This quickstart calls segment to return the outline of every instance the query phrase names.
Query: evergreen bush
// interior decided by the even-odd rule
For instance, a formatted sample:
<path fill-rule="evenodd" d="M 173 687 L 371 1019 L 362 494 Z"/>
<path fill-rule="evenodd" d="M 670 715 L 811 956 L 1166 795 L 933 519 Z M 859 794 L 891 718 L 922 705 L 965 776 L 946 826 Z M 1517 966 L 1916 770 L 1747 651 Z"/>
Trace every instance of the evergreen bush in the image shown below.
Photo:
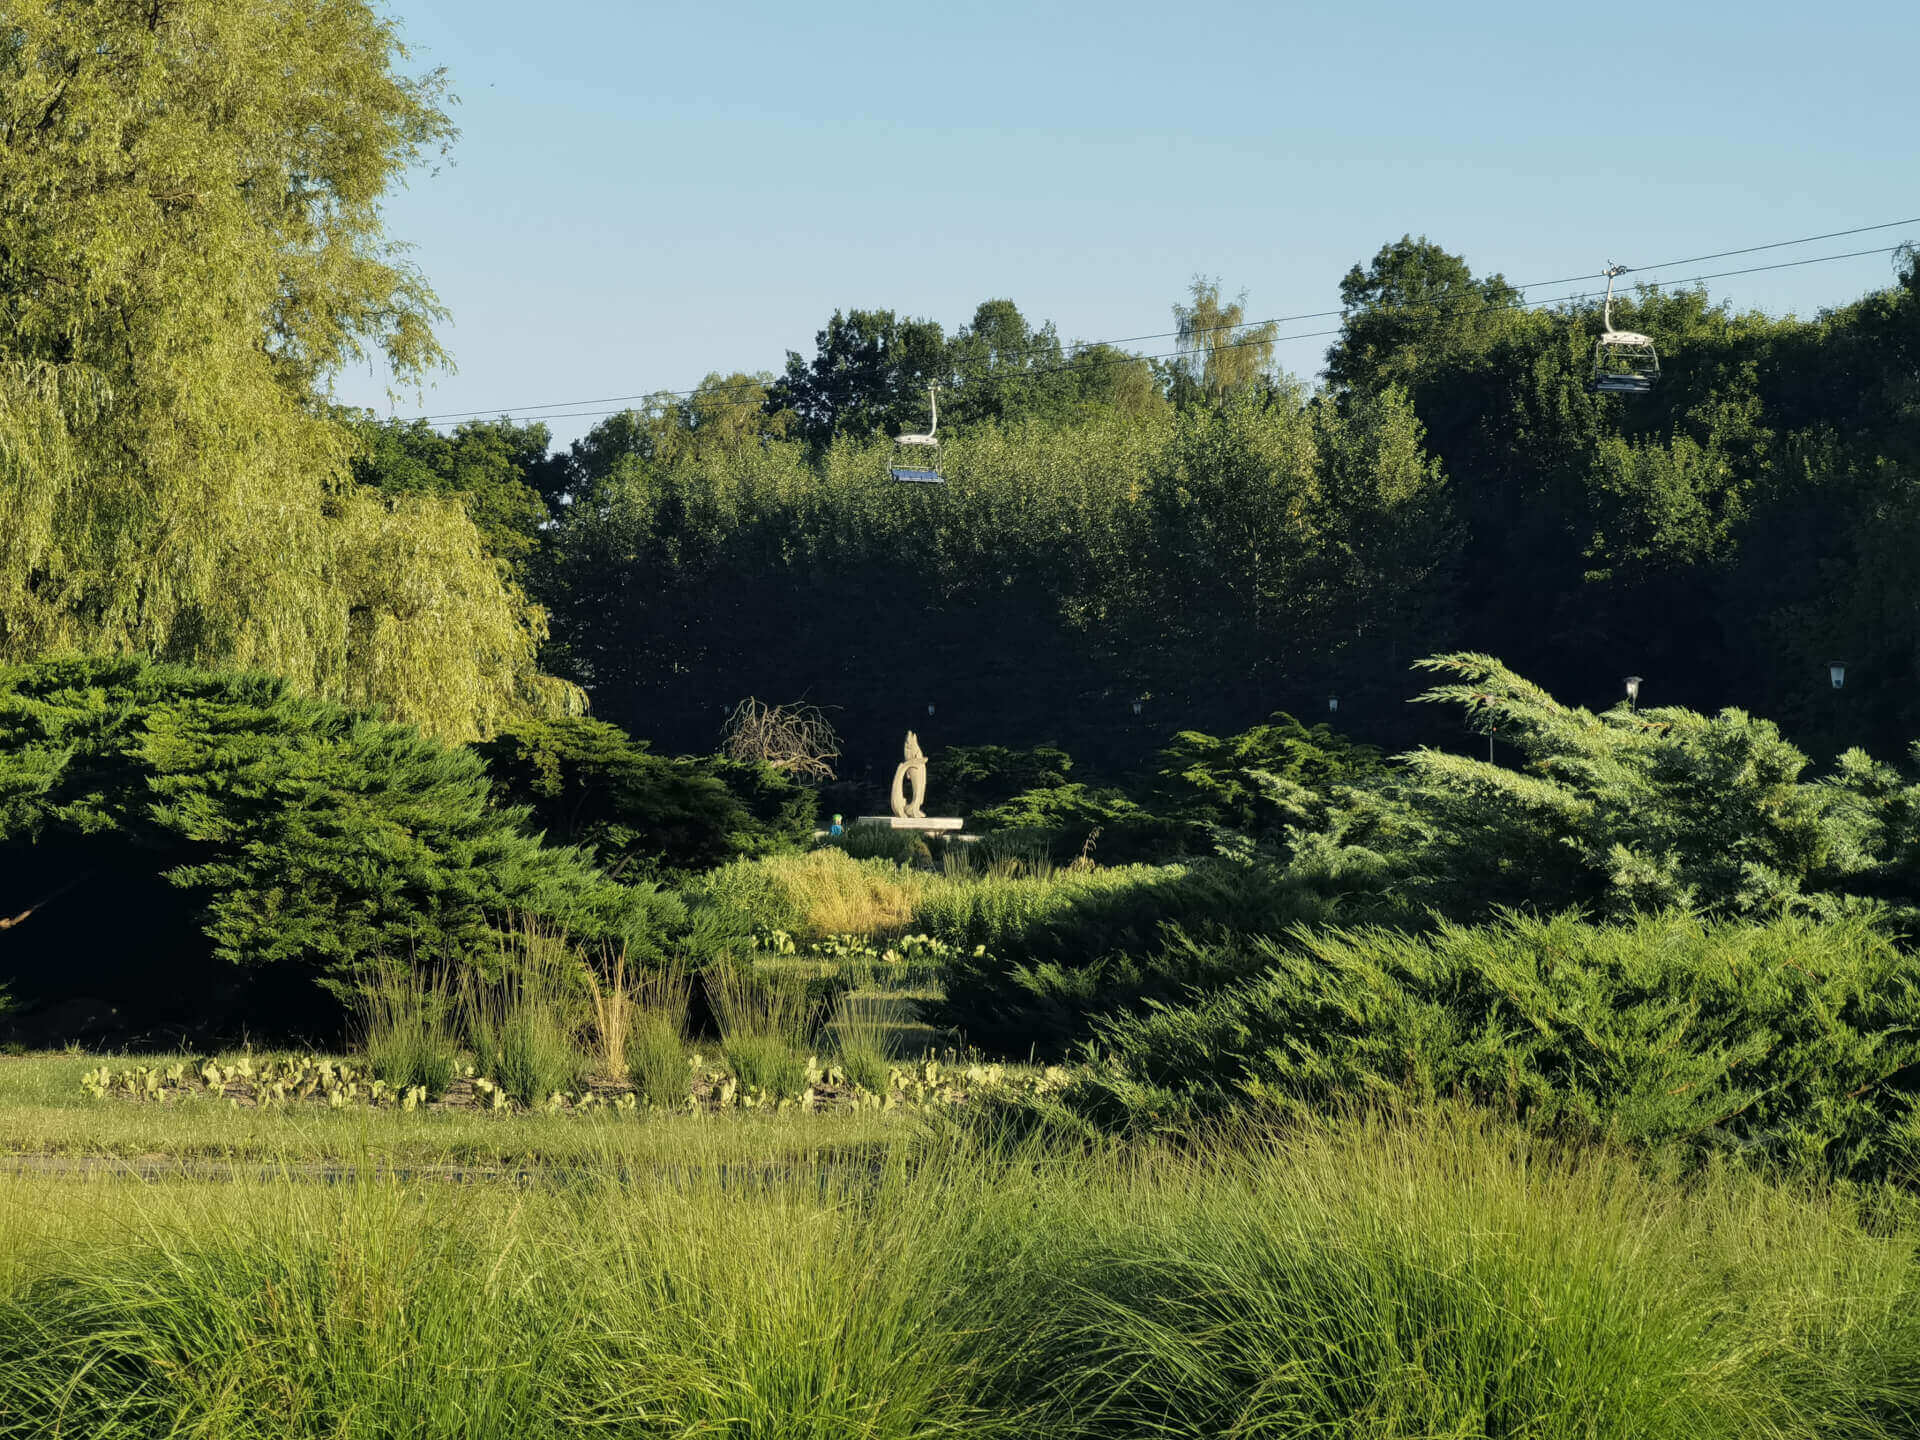
<path fill-rule="evenodd" d="M 710 868 L 742 856 L 757 856 L 796 849 L 811 840 L 817 803 L 813 790 L 767 766 L 714 757 L 668 759 L 651 754 L 645 743 L 604 722 L 580 717 L 523 720 L 478 748 L 505 800 L 528 809 L 530 823 L 555 842 L 589 848 L 608 873 L 627 880 Z"/>
<path fill-rule="evenodd" d="M 916 907 L 915 922 L 957 948 L 944 976 L 944 995 L 929 1017 L 964 1034 L 968 1042 L 1005 1053 L 1057 1055 L 1091 1034 L 1096 1017 L 1140 1006 L 1150 999 L 1177 1001 L 1195 989 L 1250 975 L 1259 965 L 1229 945 L 1197 945 L 1190 937 L 1282 935 L 1297 925 L 1323 923 L 1345 913 L 1344 904 L 1313 885 L 1262 867 L 1213 862 L 1190 865 L 1059 872 L 1049 880 L 986 880 L 936 891 Z"/>
<path fill-rule="evenodd" d="M 503 917 L 524 914 L 587 941 L 618 940 L 638 958 L 655 954 L 661 935 L 684 923 L 684 909 L 670 894 L 613 883 L 580 849 L 545 846 L 528 830 L 526 810 L 496 803 L 484 765 L 475 753 L 325 702 L 297 698 L 279 679 L 208 673 L 133 659 L 73 659 L 0 669 L 0 852 L 41 859 L 70 853 L 74 894 L 28 921 L 56 944 L 61 915 L 89 904 L 87 887 L 110 880 L 85 857 L 103 853 L 163 880 L 190 899 L 192 914 L 215 958 L 245 967 L 295 965 L 350 997 L 356 977 L 392 957 L 490 962 Z"/>
<path fill-rule="evenodd" d="M 1487 926 L 1444 925 L 1428 937 L 1386 930 L 1298 931 L 1282 940 L 1239 937 L 1191 950 L 1192 968 L 1258 973 L 1185 1004 L 1107 1018 L 1098 1028 L 1104 1063 L 1090 1067 L 1065 1093 L 1064 1109 L 1099 1130 L 1141 1131 L 1244 1112 L 1276 1118 L 1314 1116 L 1356 1104 L 1466 1097 L 1560 1134 L 1616 1138 L 1652 1150 L 1740 1154 L 1802 1173 L 1867 1179 L 1907 1172 L 1919 1150 L 1920 961 L 1865 922 L 1791 918 L 1760 925 L 1667 914 L 1614 924 L 1512 915 Z"/>

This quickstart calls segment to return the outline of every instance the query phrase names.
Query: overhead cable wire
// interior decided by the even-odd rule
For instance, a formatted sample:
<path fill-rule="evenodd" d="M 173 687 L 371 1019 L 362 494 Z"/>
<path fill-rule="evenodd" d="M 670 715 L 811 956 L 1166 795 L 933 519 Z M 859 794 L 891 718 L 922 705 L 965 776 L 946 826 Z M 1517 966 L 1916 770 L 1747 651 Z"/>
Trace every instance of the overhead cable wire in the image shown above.
<path fill-rule="evenodd" d="M 1421 315 L 1430 321 L 1465 314 L 1541 309 L 1604 296 L 1605 290 L 1590 290 L 1534 300 L 1519 299 L 1507 302 L 1484 302 L 1444 307 L 1405 307 L 1393 312 L 1398 315 Z M 1868 256 L 1893 254 L 1907 247 L 1903 244 L 1686 277 L 1674 280 L 1641 282 L 1640 288 L 1655 290 L 1672 289 L 1712 280 Z M 1019 372 L 1023 379 L 1068 371 L 1183 357 L 1186 349 L 1146 354 L 1126 354 L 1098 357 L 1069 357 L 1058 364 Z M 1331 337 L 1344 333 L 1344 325 L 1325 329 L 1268 337 L 1263 336 L 1223 342 L 1216 351 Z M 585 410 L 516 418 L 539 419 L 603 418 L 624 413 L 625 407 L 608 410 Z M 758 408 L 764 401 L 764 387 L 753 386 L 754 397 L 727 403 L 733 408 Z M 703 392 L 684 392 L 712 399 L 732 393 L 727 386 Z M 679 394 L 683 392 L 653 392 L 653 395 Z M 1626 298 L 1616 291 L 1616 301 Z"/>
<path fill-rule="evenodd" d="M 732 386 L 653 391 L 501 408 L 442 412 L 396 418 L 432 421 L 514 417 L 525 421 L 578 418 L 617 414 L 627 407 L 620 402 L 694 398 L 721 398 L 731 393 L 765 394 L 765 386 L 755 382 Z M 1906 219 L 1631 267 L 1624 273 L 1635 274 L 1917 224 L 1920 217 Z M 1344 317 L 1352 306 L 1207 327 L 1190 332 L 1166 331 L 1111 339 L 1073 342 L 1079 351 L 1118 346 L 1152 340 L 1289 324 L 1307 320 Z M 1638 282 L 1652 288 L 1666 288 L 1768 271 L 1897 252 L 1902 244 L 1671 280 Z M 1128 354 L 1108 357 L 1072 356 L 1055 365 L 1021 372 L 1029 376 L 1145 360 L 1178 358 L 1192 352 L 1186 348 L 1149 355 Z M 1605 291 L 1595 290 L 1532 300 L 1430 308 L 1433 316 L 1503 309 L 1531 309 L 1599 297 Z M 1211 347 L 1219 350 L 1313 338 L 1340 333 L 1337 329 L 1258 337 Z M 1522 291 L 1594 279 L 1590 273 L 1510 287 Z M 603 411 L 571 410 L 566 407 L 616 405 L 621 408 Z M 1404 307 L 1400 313 L 1418 313 L 1422 307 Z"/>

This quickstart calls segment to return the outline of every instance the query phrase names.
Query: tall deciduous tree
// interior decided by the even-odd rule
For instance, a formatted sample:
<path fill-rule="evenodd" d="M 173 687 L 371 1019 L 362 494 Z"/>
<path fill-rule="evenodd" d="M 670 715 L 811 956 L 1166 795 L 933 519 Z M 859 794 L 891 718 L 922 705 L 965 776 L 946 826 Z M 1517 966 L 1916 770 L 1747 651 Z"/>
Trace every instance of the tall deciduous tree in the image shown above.
<path fill-rule="evenodd" d="M 1522 297 L 1499 275 L 1476 279 L 1465 261 L 1425 239 L 1406 236 L 1381 248 L 1366 268 L 1353 266 L 1340 285 L 1345 317 L 1342 337 L 1329 353 L 1328 376 L 1337 385 L 1376 390 L 1390 384 L 1413 385 L 1432 371 L 1479 353 L 1504 332 Z"/>
<path fill-rule="evenodd" d="M 816 354 L 811 363 L 795 352 L 788 352 L 784 375 L 772 386 L 766 404 L 769 415 L 791 410 L 797 435 L 819 448 L 838 436 L 865 438 L 873 434 L 923 428 L 927 417 L 927 386 L 948 380 L 947 342 L 937 321 L 897 318 L 891 310 L 856 310 L 843 314 L 837 311 L 816 338 Z"/>
<path fill-rule="evenodd" d="M 1245 321 L 1245 292 L 1230 303 L 1222 303 L 1218 281 L 1196 276 L 1190 287 L 1190 304 L 1173 306 L 1181 355 L 1180 366 L 1187 378 L 1215 397 L 1240 389 L 1254 381 L 1271 366 L 1278 326 L 1272 322 L 1252 326 Z"/>
<path fill-rule="evenodd" d="M 408 167 L 452 137 L 439 75 L 408 76 L 405 49 L 367 0 L 16 0 L 0 16 L 0 661 L 83 649 L 273 670 L 304 691 L 366 704 L 456 738 L 489 732 L 547 685 L 533 671 L 537 618 L 505 583 L 459 503 L 427 496 L 386 496 L 353 486 L 346 472 L 352 437 L 317 399 L 338 366 L 379 353 L 406 382 L 444 358 L 430 328 L 440 313 L 432 292 L 382 235 L 379 200 Z"/>
<path fill-rule="evenodd" d="M 408 422 L 359 419 L 354 422 L 363 447 L 352 467 L 356 479 L 391 496 L 431 495 L 459 499 L 478 529 L 487 550 L 523 582 L 527 560 L 539 546 L 541 527 L 551 518 L 547 503 L 532 482 L 547 468 L 550 433 L 544 422 L 521 423 L 504 418 L 463 422 L 449 434 L 442 434 L 423 419 Z"/>

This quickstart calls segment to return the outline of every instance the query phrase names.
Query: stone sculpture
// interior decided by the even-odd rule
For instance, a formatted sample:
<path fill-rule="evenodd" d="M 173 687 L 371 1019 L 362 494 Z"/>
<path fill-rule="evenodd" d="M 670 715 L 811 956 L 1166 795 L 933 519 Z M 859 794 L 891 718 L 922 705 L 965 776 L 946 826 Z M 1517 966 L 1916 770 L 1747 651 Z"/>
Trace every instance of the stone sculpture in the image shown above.
<path fill-rule="evenodd" d="M 905 758 L 896 768 L 891 791 L 891 810 L 894 817 L 904 819 L 924 818 L 924 804 L 926 797 L 926 758 L 919 746 L 916 733 L 908 731 L 905 744 Z M 911 787 L 911 800 L 905 793 Z"/>

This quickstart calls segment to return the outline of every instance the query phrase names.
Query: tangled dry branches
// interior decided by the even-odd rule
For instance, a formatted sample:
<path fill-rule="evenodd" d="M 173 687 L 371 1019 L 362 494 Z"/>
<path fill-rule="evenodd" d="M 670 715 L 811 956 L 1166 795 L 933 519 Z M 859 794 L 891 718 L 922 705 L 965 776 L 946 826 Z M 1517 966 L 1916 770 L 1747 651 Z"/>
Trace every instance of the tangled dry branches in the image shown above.
<path fill-rule="evenodd" d="M 840 740 L 820 708 L 802 703 L 770 705 L 750 696 L 736 707 L 723 725 L 723 753 L 734 760 L 763 762 L 784 773 L 805 779 L 829 781 L 836 777 L 832 762 L 840 756 Z"/>

